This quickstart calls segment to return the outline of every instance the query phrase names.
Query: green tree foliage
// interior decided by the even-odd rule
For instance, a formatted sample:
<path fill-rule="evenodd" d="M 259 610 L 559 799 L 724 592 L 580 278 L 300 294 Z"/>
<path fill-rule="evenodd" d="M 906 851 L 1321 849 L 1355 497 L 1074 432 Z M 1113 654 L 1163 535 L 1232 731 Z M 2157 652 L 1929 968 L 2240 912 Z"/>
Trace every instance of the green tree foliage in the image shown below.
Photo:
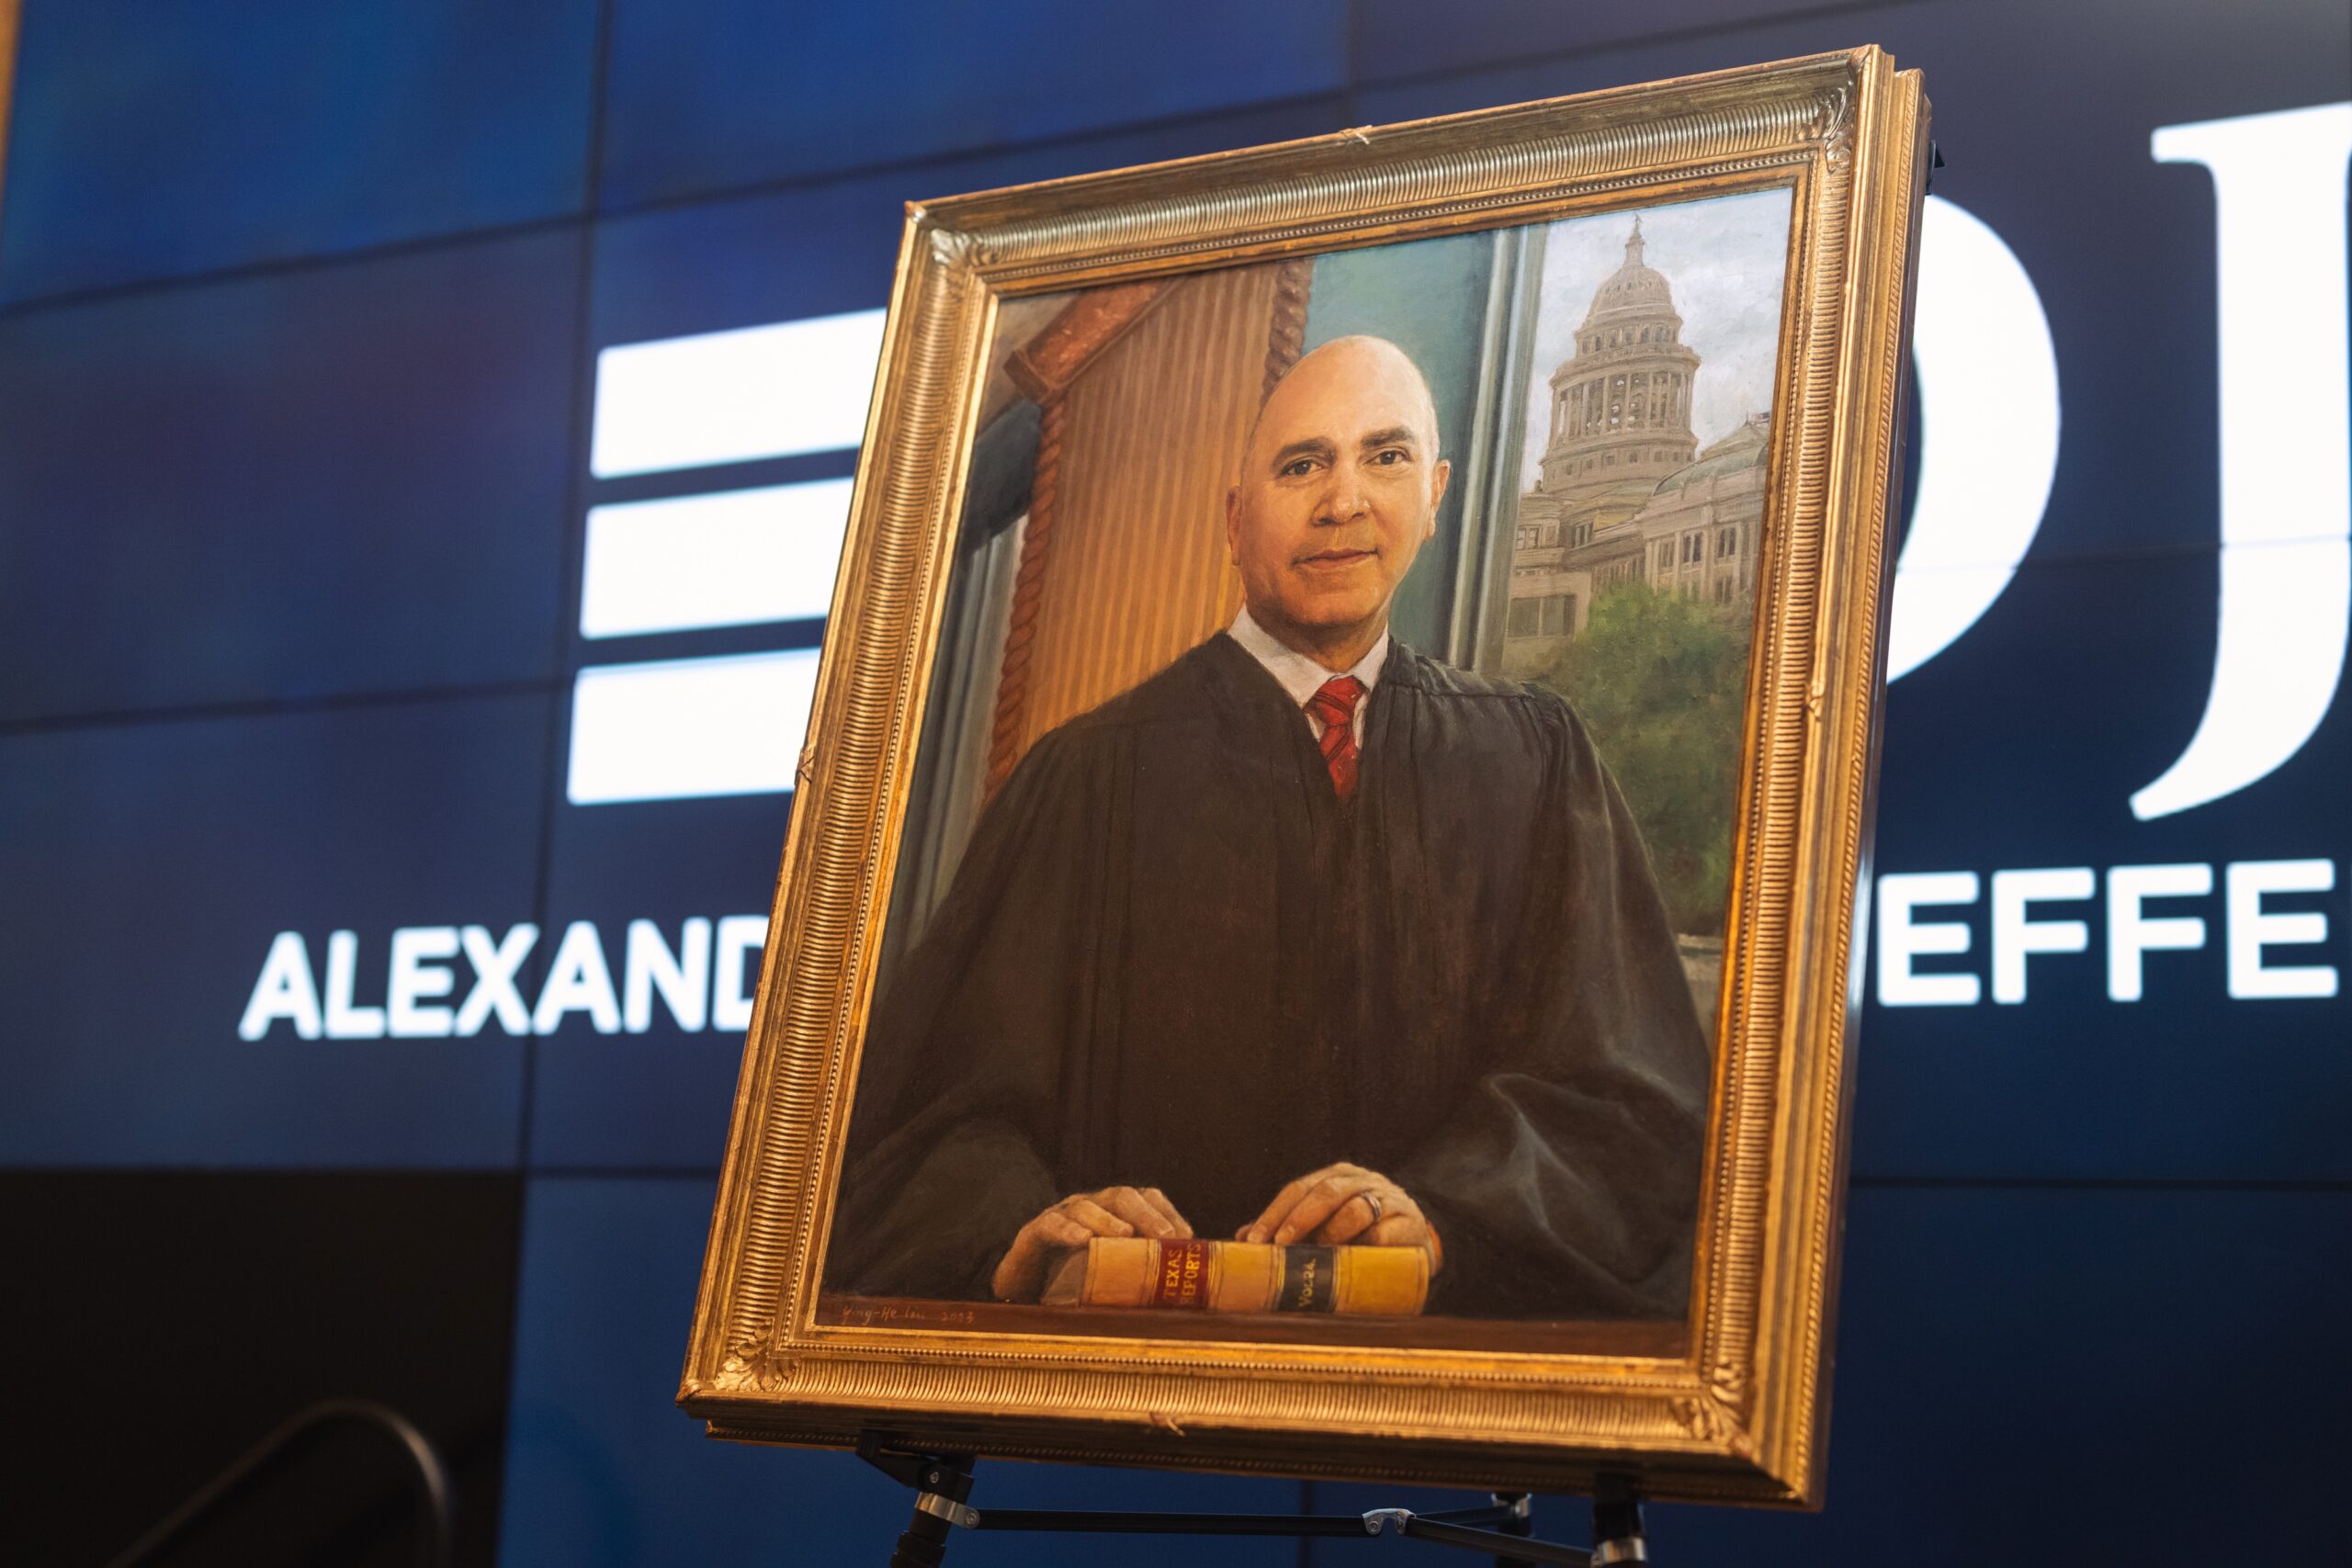
<path fill-rule="evenodd" d="M 1568 643 L 1536 681 L 1566 697 L 1584 722 L 1638 821 L 1675 930 L 1692 936 L 1721 933 L 1730 866 L 1730 842 L 1749 633 L 1748 619 L 1633 582 L 1597 597 L 1585 633 Z"/>

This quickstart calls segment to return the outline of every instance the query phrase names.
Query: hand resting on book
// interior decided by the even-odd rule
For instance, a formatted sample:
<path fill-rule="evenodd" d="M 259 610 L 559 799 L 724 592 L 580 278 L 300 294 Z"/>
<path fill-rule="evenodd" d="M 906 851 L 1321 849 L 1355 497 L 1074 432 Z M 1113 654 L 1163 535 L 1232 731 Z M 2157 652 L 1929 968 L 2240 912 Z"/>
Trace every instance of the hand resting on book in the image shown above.
<path fill-rule="evenodd" d="M 1159 1189 L 1118 1186 L 1063 1198 L 1026 1223 L 1015 1236 L 994 1272 L 990 1288 L 998 1300 L 1030 1303 L 1040 1299 L 1049 1264 L 1069 1249 L 1085 1247 L 1095 1236 L 1190 1240 L 1193 1229 Z"/>
<path fill-rule="evenodd" d="M 1307 1173 L 1283 1186 L 1257 1219 L 1236 1232 L 1237 1242 L 1289 1246 L 1369 1246 L 1417 1247 L 1428 1252 L 1430 1274 L 1442 1266 L 1442 1244 L 1415 1200 L 1387 1177 L 1359 1166 L 1340 1162 Z M 1039 1301 L 1056 1265 L 1098 1237 L 1175 1241 L 1193 1239 L 1193 1228 L 1159 1189 L 1119 1186 L 1068 1196 L 1038 1213 L 1019 1230 L 994 1271 L 990 1287 L 998 1299 L 1013 1303 Z"/>
<path fill-rule="evenodd" d="M 1431 1250 L 1434 1261 L 1441 1257 L 1432 1229 L 1417 1201 L 1387 1176 L 1344 1161 L 1316 1169 L 1284 1185 L 1256 1220 L 1235 1233 L 1237 1241 L 1277 1244 L 1415 1246 Z"/>

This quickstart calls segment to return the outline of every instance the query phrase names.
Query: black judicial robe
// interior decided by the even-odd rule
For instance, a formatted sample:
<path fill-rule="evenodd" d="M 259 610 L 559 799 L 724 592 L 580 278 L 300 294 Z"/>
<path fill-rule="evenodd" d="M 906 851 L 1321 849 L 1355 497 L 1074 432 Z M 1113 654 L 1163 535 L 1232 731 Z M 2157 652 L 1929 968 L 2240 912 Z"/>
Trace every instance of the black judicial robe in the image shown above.
<path fill-rule="evenodd" d="M 1341 804 L 1301 712 L 1264 666 L 1222 632 L 1146 682 L 1042 738 L 989 805 L 929 931 L 882 986 L 868 1032 L 827 1269 L 827 1288 L 857 1293 L 985 1299 L 992 1269 L 1022 1224 L 1066 1194 L 1117 1184 L 1160 1187 L 1204 1238 L 1231 1237 L 1292 1179 L 1340 1159 L 1380 1170 L 1415 1197 L 1442 1234 L 1445 1258 L 1431 1312 L 1518 1317 L 1679 1316 L 1687 1295 L 1710 1061 L 1694 1007 L 1636 828 L 1577 719 L 1555 694 L 1461 672 L 1394 643 L 1366 712 L 1357 792 Z"/>

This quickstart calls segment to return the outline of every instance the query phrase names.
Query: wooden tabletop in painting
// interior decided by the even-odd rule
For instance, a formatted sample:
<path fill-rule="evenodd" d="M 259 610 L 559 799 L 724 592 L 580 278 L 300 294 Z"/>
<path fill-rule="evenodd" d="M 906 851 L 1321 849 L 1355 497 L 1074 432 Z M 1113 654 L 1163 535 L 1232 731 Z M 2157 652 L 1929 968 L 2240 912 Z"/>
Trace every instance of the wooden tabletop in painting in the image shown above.
<path fill-rule="evenodd" d="M 1678 1358 L 1685 1351 L 1689 1331 L 1683 1321 L 1568 1320 L 1526 1321 L 1425 1315 L 1412 1317 L 1307 1314 L 1225 1314 L 1136 1308 L 1106 1309 L 869 1296 L 821 1297 L 815 1317 L 817 1326 L 1015 1334 L 1041 1334 L 1277 1344 L 1344 1345 L 1387 1348 L 1433 1348 L 1502 1352 Z"/>

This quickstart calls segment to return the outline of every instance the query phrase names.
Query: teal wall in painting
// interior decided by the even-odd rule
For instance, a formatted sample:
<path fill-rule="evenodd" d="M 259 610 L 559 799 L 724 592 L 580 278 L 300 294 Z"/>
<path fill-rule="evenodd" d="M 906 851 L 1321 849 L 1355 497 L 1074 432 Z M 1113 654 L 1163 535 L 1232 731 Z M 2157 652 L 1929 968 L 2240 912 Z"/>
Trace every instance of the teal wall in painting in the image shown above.
<path fill-rule="evenodd" d="M 1396 341 L 1428 378 L 1438 412 L 1442 453 L 1453 462 L 1453 479 L 1439 513 L 1437 529 L 1392 603 L 1392 625 L 1397 637 L 1424 650 L 1443 649 L 1460 545 L 1465 495 L 1464 470 L 1477 391 L 1479 357 L 1489 297 L 1495 243 L 1493 235 L 1479 232 L 1320 256 L 1314 265 L 1305 339 L 1308 350 L 1343 335 L 1369 334 Z"/>

